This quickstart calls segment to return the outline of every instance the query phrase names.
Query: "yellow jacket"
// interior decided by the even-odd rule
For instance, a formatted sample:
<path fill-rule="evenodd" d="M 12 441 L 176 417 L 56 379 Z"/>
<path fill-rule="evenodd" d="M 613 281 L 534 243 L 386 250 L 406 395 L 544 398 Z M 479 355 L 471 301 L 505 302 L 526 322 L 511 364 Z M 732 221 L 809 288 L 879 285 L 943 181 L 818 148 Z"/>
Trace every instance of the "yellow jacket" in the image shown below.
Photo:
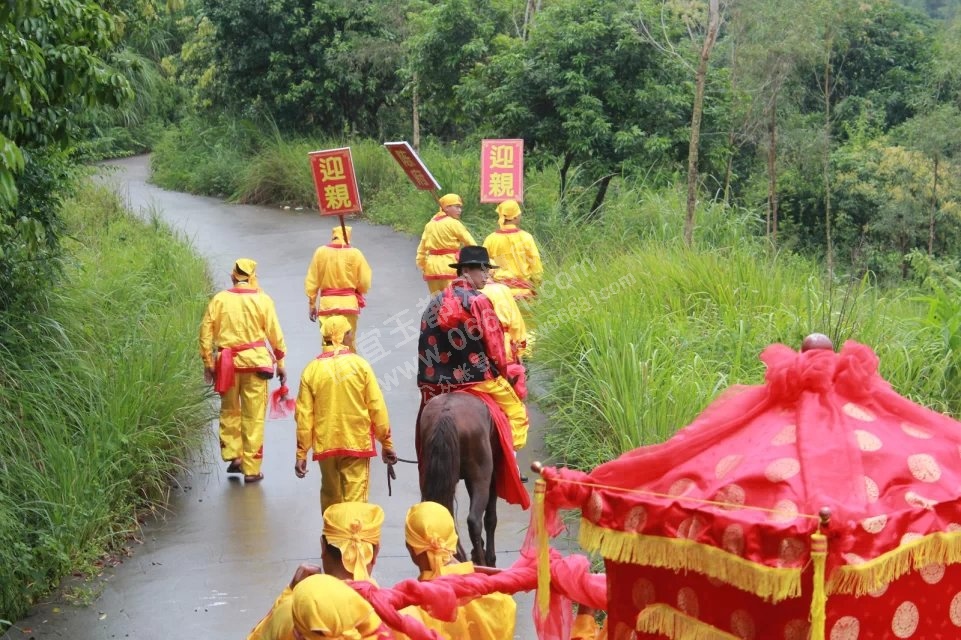
<path fill-rule="evenodd" d="M 575 618 L 571 632 L 570 640 L 607 640 L 606 624 L 599 626 L 592 614 L 578 614 Z"/>
<path fill-rule="evenodd" d="M 539 284 L 543 273 L 543 268 L 537 247 L 531 234 L 518 228 L 513 224 L 503 224 L 505 225 L 485 238 L 484 245 L 488 250 L 492 262 L 500 268 L 491 272 L 494 279 L 513 287 L 515 296 L 531 295 L 531 291 Z"/>
<path fill-rule="evenodd" d="M 495 282 L 488 282 L 481 291 L 490 301 L 504 331 L 505 352 L 510 362 L 517 362 L 519 357 L 525 354 L 527 349 L 528 336 L 525 322 L 510 288 L 506 285 Z"/>
<path fill-rule="evenodd" d="M 199 336 L 200 354 L 205 367 L 214 367 L 215 349 L 236 347 L 265 340 L 269 341 L 273 356 L 265 345 L 236 351 L 234 357 L 234 370 L 238 372 L 274 372 L 274 358 L 277 365 L 283 366 L 286 352 L 285 342 L 272 299 L 261 290 L 242 283 L 230 289 L 217 293 L 209 303 L 200 326 Z"/>
<path fill-rule="evenodd" d="M 359 249 L 338 243 L 332 243 L 317 248 L 309 265 L 305 279 L 305 292 L 309 300 L 311 310 L 317 307 L 317 298 L 320 298 L 319 315 L 343 314 L 358 314 L 360 306 L 358 296 L 348 291 L 353 291 L 362 296 L 370 289 L 372 274 L 369 264 Z"/>
<path fill-rule="evenodd" d="M 302 375 L 296 403 L 295 417 L 297 428 L 297 460 L 306 460 L 308 451 L 313 450 L 313 460 L 320 460 L 330 456 L 373 457 L 376 453 L 374 439 L 379 440 L 384 447 L 393 448 L 387 411 L 379 385 L 369 364 L 360 356 L 344 348 L 337 351 L 330 349 L 307 365 Z"/>
<path fill-rule="evenodd" d="M 412 606 L 402 609 L 400 613 L 410 616 L 422 622 L 425 626 L 438 632 L 442 637 L 475 640 L 513 640 L 516 621 L 516 603 L 510 595 L 501 593 L 492 593 L 473 600 L 459 607 L 457 619 L 452 622 L 441 621 L 431 617 L 419 607 Z M 446 566 L 443 575 L 474 573 L 473 562 L 464 562 Z M 406 639 L 406 635 L 395 631 L 395 638 Z"/>
<path fill-rule="evenodd" d="M 416 262 L 417 266 L 423 273 L 424 280 L 447 279 L 453 279 L 457 273 L 447 265 L 456 261 L 456 254 L 461 247 L 477 244 L 474 239 L 466 228 L 459 220 L 445 214 L 437 214 L 426 224 L 417 251 Z"/>

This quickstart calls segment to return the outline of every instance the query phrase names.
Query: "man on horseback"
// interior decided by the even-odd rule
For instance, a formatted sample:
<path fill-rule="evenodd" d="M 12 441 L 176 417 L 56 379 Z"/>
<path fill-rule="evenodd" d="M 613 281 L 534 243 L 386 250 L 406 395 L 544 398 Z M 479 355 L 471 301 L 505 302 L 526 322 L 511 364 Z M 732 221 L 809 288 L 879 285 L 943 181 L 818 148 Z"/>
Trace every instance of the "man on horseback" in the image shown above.
<path fill-rule="evenodd" d="M 508 364 L 502 327 L 490 301 L 481 291 L 486 284 L 489 272 L 493 268 L 487 250 L 479 246 L 468 246 L 461 249 L 459 261 L 448 266 L 456 270 L 456 278 L 441 292 L 433 296 L 422 316 L 418 364 L 418 384 L 425 402 L 437 394 L 470 387 L 472 391 L 486 394 L 492 398 L 510 421 L 514 452 L 525 446 L 529 424 L 526 408 L 506 377 Z"/>

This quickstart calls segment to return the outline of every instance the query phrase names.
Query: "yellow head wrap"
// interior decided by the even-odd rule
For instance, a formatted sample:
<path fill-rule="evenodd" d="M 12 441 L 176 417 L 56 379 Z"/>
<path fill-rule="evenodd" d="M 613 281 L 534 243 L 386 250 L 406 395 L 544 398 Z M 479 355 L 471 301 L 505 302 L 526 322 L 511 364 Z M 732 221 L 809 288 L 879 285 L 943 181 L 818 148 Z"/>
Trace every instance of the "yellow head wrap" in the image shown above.
<path fill-rule="evenodd" d="M 343 229 L 340 225 L 333 227 L 331 237 L 331 241 L 335 243 L 345 243 L 343 236 Z M 349 244 L 351 239 L 352 233 L 352 226 L 345 226 L 347 235 L 346 244 Z"/>
<path fill-rule="evenodd" d="M 451 193 L 443 196 L 438 200 L 439 206 L 440 208 L 437 215 L 445 213 L 443 208 L 453 205 L 463 205 L 461 197 L 456 194 Z"/>
<path fill-rule="evenodd" d="M 510 199 L 500 203 L 496 209 L 498 216 L 498 226 L 503 227 L 506 220 L 512 220 L 521 214 L 521 210 L 517 201 Z"/>
<path fill-rule="evenodd" d="M 241 258 L 235 262 L 232 272 L 232 276 L 239 281 L 247 281 L 251 287 L 258 288 L 256 274 L 255 276 L 257 264 L 253 259 Z"/>
<path fill-rule="evenodd" d="M 323 534 L 328 543 L 338 548 L 341 553 L 343 566 L 352 574 L 354 580 L 370 580 L 367 566 L 373 559 L 373 547 L 380 543 L 381 527 L 385 516 L 382 508 L 375 504 L 356 502 L 347 502 L 330 505 L 323 514 L 324 523 Z"/>
<path fill-rule="evenodd" d="M 344 338 L 346 333 L 352 329 L 350 323 L 345 317 L 338 315 L 323 317 L 321 330 L 324 344 L 329 344 L 336 348 L 344 346 Z"/>
<path fill-rule="evenodd" d="M 293 588 L 291 610 L 294 627 L 308 640 L 361 640 L 375 637 L 378 629 L 383 624 L 368 602 L 343 581 L 328 575 L 320 574 L 307 577 Z"/>
<path fill-rule="evenodd" d="M 431 569 L 422 576 L 425 580 L 443 574 L 443 569 L 450 561 L 456 551 L 458 538 L 453 518 L 448 510 L 438 503 L 429 501 L 416 504 L 409 509 L 406 519 L 405 530 L 406 541 L 416 554 L 426 553 Z"/>

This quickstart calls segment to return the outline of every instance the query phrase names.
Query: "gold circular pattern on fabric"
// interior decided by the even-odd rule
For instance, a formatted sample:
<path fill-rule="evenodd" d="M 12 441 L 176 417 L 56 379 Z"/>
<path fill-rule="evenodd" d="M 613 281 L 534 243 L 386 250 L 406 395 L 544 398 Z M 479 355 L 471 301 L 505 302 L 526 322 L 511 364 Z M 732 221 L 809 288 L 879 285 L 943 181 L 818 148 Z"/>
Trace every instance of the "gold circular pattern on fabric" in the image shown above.
<path fill-rule="evenodd" d="M 715 468 L 715 476 L 718 480 L 722 479 L 735 468 L 738 466 L 743 459 L 743 456 L 738 454 L 733 454 L 724 457 L 719 460 Z"/>
<path fill-rule="evenodd" d="M 880 495 L 878 486 L 874 480 L 867 476 L 863 476 L 865 487 L 866 497 L 867 503 L 874 503 L 878 501 Z"/>
<path fill-rule="evenodd" d="M 920 569 L 919 573 L 924 582 L 930 585 L 938 584 L 944 577 L 946 570 L 945 564 L 930 564 Z"/>
<path fill-rule="evenodd" d="M 906 503 L 913 507 L 927 509 L 932 509 L 937 504 L 935 500 L 930 499 L 913 491 L 908 491 L 905 495 L 905 499 Z"/>
<path fill-rule="evenodd" d="M 744 489 L 736 484 L 730 484 L 721 488 L 715 495 L 713 500 L 719 502 L 728 503 L 720 507 L 726 509 L 737 509 L 744 505 L 746 497 Z"/>
<path fill-rule="evenodd" d="M 843 406 L 842 411 L 851 418 L 864 422 L 873 422 L 876 420 L 876 416 L 869 410 L 856 404 L 848 402 Z"/>
<path fill-rule="evenodd" d="M 679 526 L 677 532 L 677 537 L 694 541 L 705 528 L 705 524 L 700 516 L 694 515 L 684 520 Z"/>
<path fill-rule="evenodd" d="M 667 491 L 668 495 L 675 497 L 679 497 L 686 494 L 695 486 L 695 482 L 689 478 L 680 478 L 673 483 Z"/>
<path fill-rule="evenodd" d="M 730 622 L 731 628 L 734 634 L 743 640 L 754 640 L 756 636 L 756 626 L 754 621 L 750 614 L 744 610 L 737 610 L 732 613 Z"/>
<path fill-rule="evenodd" d="M 787 480 L 796 475 L 800 472 L 800 462 L 794 458 L 780 458 L 767 465 L 764 472 L 765 476 L 770 482 L 775 483 Z"/>
<path fill-rule="evenodd" d="M 784 565 L 794 565 L 803 557 L 806 548 L 804 543 L 796 538 L 786 538 L 780 542 L 779 553 L 779 564 Z"/>
<path fill-rule="evenodd" d="M 789 424 L 782 428 L 771 441 L 772 446 L 778 446 L 797 443 L 797 428 L 795 424 Z"/>
<path fill-rule="evenodd" d="M 917 629 L 919 622 L 919 612 L 916 605 L 909 601 L 904 601 L 896 610 L 892 619 L 891 626 L 892 631 L 896 637 L 903 639 L 912 637 Z"/>
<path fill-rule="evenodd" d="M 949 610 L 949 618 L 953 625 L 957 627 L 961 627 L 961 591 L 955 594 L 950 603 Z"/>
<path fill-rule="evenodd" d="M 848 565 L 859 565 L 864 563 L 865 559 L 861 556 L 857 554 L 851 553 L 843 553 L 842 557 Z"/>
<path fill-rule="evenodd" d="M 722 535 L 722 547 L 728 552 L 739 556 L 743 555 L 745 546 L 745 536 L 743 528 L 740 524 L 735 523 L 726 527 Z"/>
<path fill-rule="evenodd" d="M 599 520 L 603 511 L 603 501 L 599 491 L 592 491 L 587 505 L 588 519 L 595 522 Z"/>
<path fill-rule="evenodd" d="M 631 508 L 625 521 L 625 529 L 631 531 L 640 532 L 645 528 L 647 517 L 647 512 L 644 506 L 638 505 Z"/>
<path fill-rule="evenodd" d="M 899 542 L 899 546 L 905 545 L 920 539 L 924 536 L 920 533 L 914 532 L 908 532 L 903 534 Z"/>
<path fill-rule="evenodd" d="M 884 595 L 888 590 L 890 583 L 886 583 L 877 589 L 868 592 L 868 595 L 875 598 L 878 598 Z"/>
<path fill-rule="evenodd" d="M 941 469 L 934 457 L 928 454 L 922 454 L 910 455 L 907 460 L 909 470 L 914 478 L 922 482 L 931 483 L 937 482 L 941 477 Z"/>
<path fill-rule="evenodd" d="M 699 614 L 699 604 L 697 596 L 694 590 L 689 587 L 684 587 L 679 590 L 677 597 L 677 601 L 678 609 L 690 616 L 697 618 Z"/>
<path fill-rule="evenodd" d="M 902 422 L 900 426 L 903 432 L 908 435 L 915 438 L 924 440 L 932 438 L 933 434 L 928 430 L 908 422 Z"/>
<path fill-rule="evenodd" d="M 624 622 L 619 622 L 615 629 L 614 640 L 636 640 L 637 636 L 636 631 Z"/>
<path fill-rule="evenodd" d="M 830 634 L 830 640 L 858 640 L 860 631 L 860 624 L 858 619 L 853 616 L 845 616 L 838 619 L 832 627 Z"/>
<path fill-rule="evenodd" d="M 867 431 L 858 429 L 854 431 L 855 436 L 860 450 L 866 452 L 871 452 L 879 450 L 882 446 L 882 441 L 875 435 Z"/>
<path fill-rule="evenodd" d="M 807 640 L 810 626 L 806 620 L 799 619 L 795 619 L 788 622 L 785 626 L 783 640 Z"/>
<path fill-rule="evenodd" d="M 655 602 L 656 593 L 654 584 L 650 579 L 640 578 L 635 583 L 632 589 L 632 601 L 636 608 L 640 610 Z"/>
<path fill-rule="evenodd" d="M 770 520 L 783 523 L 792 521 L 796 519 L 799 513 L 799 509 L 796 503 L 788 499 L 781 499 L 773 506 L 774 512 L 769 515 Z"/>
<path fill-rule="evenodd" d="M 879 515 L 867 518 L 861 521 L 861 527 L 867 532 L 873 534 L 878 534 L 883 530 L 887 522 L 887 514 L 881 514 Z"/>

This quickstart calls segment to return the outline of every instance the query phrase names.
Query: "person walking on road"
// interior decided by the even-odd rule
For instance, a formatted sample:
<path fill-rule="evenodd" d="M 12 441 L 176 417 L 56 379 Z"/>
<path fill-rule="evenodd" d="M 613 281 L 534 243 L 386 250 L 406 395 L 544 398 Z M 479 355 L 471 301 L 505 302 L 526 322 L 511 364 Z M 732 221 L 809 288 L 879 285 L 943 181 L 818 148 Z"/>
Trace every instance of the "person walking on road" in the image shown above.
<path fill-rule="evenodd" d="M 486 237 L 483 244 L 489 252 L 492 261 L 499 269 L 492 274 L 495 281 L 508 285 L 511 289 L 515 299 L 520 300 L 533 297 L 535 293 L 535 288 L 540 281 L 543 271 L 540 255 L 532 235 L 519 227 L 522 214 L 519 204 L 514 200 L 505 200 L 499 204 L 496 210 L 498 214 L 498 229 Z"/>
<path fill-rule="evenodd" d="M 333 315 L 340 315 L 346 317 L 350 323 L 352 335 L 356 337 L 359 312 L 365 305 L 364 295 L 370 290 L 372 276 L 371 269 L 362 252 L 350 244 L 353 228 L 337 226 L 332 229 L 331 242 L 317 248 L 313 256 L 305 277 L 305 290 L 309 304 L 309 317 L 312 322 Z"/>
<path fill-rule="evenodd" d="M 307 454 L 313 449 L 313 459 L 319 462 L 321 477 L 321 509 L 325 513 L 332 504 L 349 501 L 367 502 L 369 493 L 369 461 L 376 455 L 375 440 L 381 443 L 383 461 L 390 466 L 398 462 L 392 441 L 387 410 L 379 384 L 369 363 L 346 346 L 352 332 L 348 319 L 335 314 L 326 318 L 322 325 L 323 352 L 306 367 L 302 375 L 296 403 L 297 448 L 294 472 L 299 479 L 307 475 Z"/>
<path fill-rule="evenodd" d="M 229 462 L 228 473 L 242 473 L 246 484 L 263 480 L 261 469 L 263 453 L 264 425 L 268 395 L 268 381 L 276 374 L 283 386 L 287 377 L 284 363 L 286 347 L 273 300 L 258 287 L 256 276 L 257 262 L 243 257 L 235 262 L 231 275 L 233 287 L 216 294 L 209 303 L 200 326 L 199 341 L 205 379 L 221 395 L 220 425 L 220 446 L 223 460 Z"/>
<path fill-rule="evenodd" d="M 434 294 L 444 289 L 456 276 L 455 271 L 447 265 L 451 259 L 455 259 L 460 249 L 465 246 L 476 245 L 475 240 L 460 220 L 463 205 L 461 197 L 456 194 L 447 194 L 438 199 L 440 209 L 425 226 L 417 251 L 416 260 L 417 266 L 422 272 L 430 293 Z"/>

